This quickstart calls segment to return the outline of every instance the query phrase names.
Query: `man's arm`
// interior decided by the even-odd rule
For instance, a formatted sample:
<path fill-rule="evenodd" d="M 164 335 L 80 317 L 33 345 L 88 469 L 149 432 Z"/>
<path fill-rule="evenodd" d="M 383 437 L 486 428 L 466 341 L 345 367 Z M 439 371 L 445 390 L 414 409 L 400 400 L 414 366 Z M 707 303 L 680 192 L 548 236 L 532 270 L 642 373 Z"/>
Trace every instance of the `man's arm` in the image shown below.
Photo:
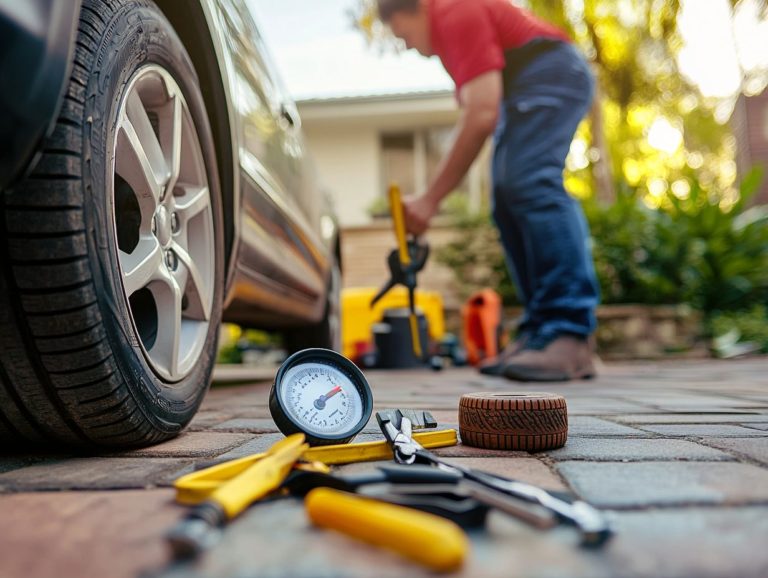
<path fill-rule="evenodd" d="M 424 195 L 416 199 L 405 200 L 405 216 L 408 230 L 415 235 L 421 235 L 428 228 L 430 220 L 437 212 L 442 201 L 462 180 L 481 150 L 486 140 L 494 131 L 497 121 L 503 90 L 502 75 L 500 71 L 491 71 L 481 75 L 464 85 L 459 94 L 461 113 L 457 126 L 457 135 L 449 151 L 439 164 L 437 174 Z"/>

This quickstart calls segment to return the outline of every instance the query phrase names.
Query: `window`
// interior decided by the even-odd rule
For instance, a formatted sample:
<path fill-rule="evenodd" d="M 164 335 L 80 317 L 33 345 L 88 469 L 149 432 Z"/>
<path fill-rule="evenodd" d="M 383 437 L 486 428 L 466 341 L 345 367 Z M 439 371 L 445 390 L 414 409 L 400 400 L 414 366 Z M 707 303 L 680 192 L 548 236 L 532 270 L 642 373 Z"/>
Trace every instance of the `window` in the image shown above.
<path fill-rule="evenodd" d="M 415 133 L 382 134 L 381 139 L 382 167 L 381 171 L 382 179 L 382 190 L 385 194 L 391 183 L 396 182 L 400 187 L 404 195 L 410 195 L 417 192 L 417 187 L 415 169 Z"/>
<path fill-rule="evenodd" d="M 402 133 L 385 133 L 381 135 L 382 176 L 381 191 L 384 196 L 390 184 L 395 181 L 400 187 L 404 195 L 419 194 L 423 192 L 434 177 L 440 162 L 452 143 L 452 126 L 443 126 Z M 456 189 L 462 192 L 468 192 L 468 180 L 466 177 Z"/>

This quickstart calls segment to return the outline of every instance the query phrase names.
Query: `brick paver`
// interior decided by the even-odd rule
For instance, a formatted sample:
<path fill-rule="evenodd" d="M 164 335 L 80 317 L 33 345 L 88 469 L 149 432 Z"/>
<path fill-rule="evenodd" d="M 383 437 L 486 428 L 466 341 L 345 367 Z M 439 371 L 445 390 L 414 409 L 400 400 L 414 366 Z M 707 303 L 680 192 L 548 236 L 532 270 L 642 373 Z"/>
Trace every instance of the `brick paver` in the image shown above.
<path fill-rule="evenodd" d="M 494 511 L 485 530 L 471 532 L 472 556 L 458 576 L 475 578 L 560 577 L 567 578 L 680 577 L 768 577 L 768 435 L 768 358 L 756 358 L 734 362 L 688 361 L 608 365 L 598 380 L 567 384 L 522 385 L 479 375 L 472 370 L 368 372 L 378 407 L 428 408 L 444 427 L 456 427 L 458 398 L 464 393 L 483 391 L 550 391 L 565 395 L 569 409 L 569 441 L 564 448 L 538 454 L 481 450 L 460 445 L 438 451 L 449 460 L 556 489 L 569 489 L 606 511 L 618 533 L 603 550 L 589 551 L 579 547 L 576 533 L 569 526 L 542 532 Z M 174 504 L 170 481 L 199 464 L 261 452 L 281 437 L 271 421 L 266 403 L 271 375 L 263 374 L 251 384 L 246 370 L 229 371 L 233 378 L 245 384 L 213 389 L 188 431 L 176 440 L 145 450 L 91 456 L 43 455 L 0 456 L 0 512 L 5 528 L 0 534 L 0 578 L 178 577 L 217 578 L 263 577 L 342 578 L 427 577 L 431 574 L 391 554 L 309 526 L 299 500 L 281 500 L 254 506 L 226 529 L 219 544 L 193 565 L 170 565 L 162 536 L 186 510 Z M 381 439 L 375 423 L 370 423 L 357 441 Z M 353 464 L 340 469 L 346 473 L 368 471 L 377 464 Z"/>
<path fill-rule="evenodd" d="M 731 451 L 761 463 L 768 465 L 768 434 L 764 434 L 764 437 L 758 439 L 752 438 L 743 439 L 731 438 L 712 438 L 705 440 L 709 445 Z"/>
<path fill-rule="evenodd" d="M 558 465 L 558 469 L 570 483 L 576 492 L 595 505 L 621 508 L 697 504 L 729 504 L 768 503 L 768 470 L 750 464 L 734 463 L 682 463 L 678 462 L 624 463 L 565 462 Z"/>
<path fill-rule="evenodd" d="M 711 461 L 727 461 L 736 459 L 728 454 L 693 442 L 675 439 L 590 438 L 584 437 L 572 437 L 564 448 L 547 452 L 545 454 L 556 460 L 621 461 L 665 460 L 676 461 L 688 460 Z"/>

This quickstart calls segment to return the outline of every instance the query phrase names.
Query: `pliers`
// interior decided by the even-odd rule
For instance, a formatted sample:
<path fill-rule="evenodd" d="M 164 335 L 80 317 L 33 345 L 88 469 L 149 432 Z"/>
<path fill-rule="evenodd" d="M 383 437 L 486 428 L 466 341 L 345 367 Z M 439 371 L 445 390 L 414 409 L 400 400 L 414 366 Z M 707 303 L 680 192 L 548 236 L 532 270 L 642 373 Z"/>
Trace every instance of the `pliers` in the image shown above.
<path fill-rule="evenodd" d="M 613 534 L 612 529 L 600 511 L 583 501 L 575 499 L 566 494 L 551 492 L 532 485 L 446 462 L 426 449 L 413 439 L 411 421 L 406 417 L 400 416 L 399 423 L 393 423 L 393 416 L 377 414 L 377 420 L 393 451 L 394 458 L 397 463 L 408 465 L 418 463 L 432 465 L 444 471 L 455 473 L 474 486 L 479 485 L 498 500 L 499 494 L 541 507 L 554 516 L 558 521 L 575 526 L 580 532 L 583 546 L 600 546 Z M 530 522 L 538 520 L 520 516 Z M 498 505 L 502 510 L 504 499 Z M 545 522 L 544 517 L 539 517 L 539 521 Z M 539 527 L 546 527 L 543 522 Z M 508 513 L 515 513 L 507 509 Z"/>

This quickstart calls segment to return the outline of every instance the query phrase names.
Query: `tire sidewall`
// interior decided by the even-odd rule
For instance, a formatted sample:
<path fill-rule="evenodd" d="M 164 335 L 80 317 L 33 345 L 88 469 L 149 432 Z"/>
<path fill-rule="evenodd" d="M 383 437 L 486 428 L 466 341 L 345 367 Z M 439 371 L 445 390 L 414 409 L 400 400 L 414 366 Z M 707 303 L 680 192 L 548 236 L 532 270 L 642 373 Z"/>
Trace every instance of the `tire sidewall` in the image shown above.
<path fill-rule="evenodd" d="M 176 431 L 191 419 L 207 390 L 217 351 L 218 333 L 222 307 L 223 268 L 222 208 L 212 135 L 194 68 L 181 43 L 170 24 L 153 4 L 140 1 L 129 1 L 118 5 L 96 52 L 94 70 L 90 72 L 85 110 L 84 157 L 83 181 L 85 200 L 85 216 L 89 242 L 89 253 L 103 321 L 115 360 L 129 389 L 147 418 L 160 430 Z M 206 343 L 195 367 L 183 380 L 172 384 L 164 382 L 148 364 L 132 320 L 121 277 L 114 216 L 113 172 L 118 111 L 134 73 L 146 65 L 158 65 L 170 73 L 182 91 L 197 131 L 209 181 L 215 245 L 214 297 Z"/>

